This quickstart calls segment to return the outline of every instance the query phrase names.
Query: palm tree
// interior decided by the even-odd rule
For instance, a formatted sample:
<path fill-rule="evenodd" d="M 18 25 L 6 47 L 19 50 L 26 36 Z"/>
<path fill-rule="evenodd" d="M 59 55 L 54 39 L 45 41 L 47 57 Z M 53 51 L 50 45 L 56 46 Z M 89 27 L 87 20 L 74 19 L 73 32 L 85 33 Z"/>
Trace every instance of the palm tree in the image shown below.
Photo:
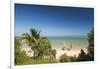
<path fill-rule="evenodd" d="M 37 59 L 39 52 L 39 47 L 40 35 L 40 31 L 33 29 L 30 30 L 31 34 L 31 42 L 30 42 L 32 47 L 30 48 L 34 51 L 34 55 L 33 53 L 34 56 L 33 56 L 35 60 L 36 59 Z"/>
<path fill-rule="evenodd" d="M 31 40 L 31 36 L 27 33 L 23 33 L 21 37 L 21 41 L 25 39 L 27 39 L 29 43 L 29 47 L 30 46 Z"/>
<path fill-rule="evenodd" d="M 33 40 L 36 41 L 40 38 L 40 32 L 42 32 L 35 29 L 31 28 L 33 29 L 30 30 L 31 34 Z"/>
<path fill-rule="evenodd" d="M 22 36 L 21 40 L 26 39 L 29 41 L 29 46 L 31 46 L 31 48 L 34 52 L 33 56 L 35 57 L 33 58 L 36 58 L 38 53 L 38 48 L 39 44 L 38 46 L 39 43 L 40 33 L 41 32 L 34 29 L 29 30 L 31 31 L 31 35 L 27 33 L 22 34 Z"/>
<path fill-rule="evenodd" d="M 45 55 L 49 55 L 50 57 L 51 53 L 54 57 L 56 57 L 55 54 L 56 54 L 56 50 L 52 50 L 51 46 L 48 39 L 45 37 L 40 37 L 40 31 L 33 29 L 30 30 L 31 34 L 30 35 L 27 33 L 22 34 L 22 39 L 27 39 L 29 41 L 29 45 L 33 51 L 34 53 L 33 54 L 33 58 L 36 59 L 42 59 Z"/>

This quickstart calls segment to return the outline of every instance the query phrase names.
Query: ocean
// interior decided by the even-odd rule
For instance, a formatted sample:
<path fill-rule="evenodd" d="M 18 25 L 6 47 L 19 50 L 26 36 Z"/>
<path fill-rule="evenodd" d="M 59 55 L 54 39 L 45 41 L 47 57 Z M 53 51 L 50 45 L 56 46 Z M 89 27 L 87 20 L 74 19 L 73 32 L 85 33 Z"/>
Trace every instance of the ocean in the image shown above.
<path fill-rule="evenodd" d="M 52 47 L 53 48 L 64 48 L 62 47 L 70 48 L 71 45 L 73 49 L 74 48 L 87 48 L 88 46 L 88 37 L 82 36 L 50 36 L 46 38 L 50 39 L 49 40 Z"/>
<path fill-rule="evenodd" d="M 64 48 L 62 47 L 70 48 L 71 45 L 73 49 L 74 48 L 87 48 L 88 46 L 88 37 L 84 36 L 46 36 L 48 39 L 52 47 L 53 48 L 57 48 L 55 49 L 60 48 Z M 16 38 L 19 38 L 17 35 Z"/>

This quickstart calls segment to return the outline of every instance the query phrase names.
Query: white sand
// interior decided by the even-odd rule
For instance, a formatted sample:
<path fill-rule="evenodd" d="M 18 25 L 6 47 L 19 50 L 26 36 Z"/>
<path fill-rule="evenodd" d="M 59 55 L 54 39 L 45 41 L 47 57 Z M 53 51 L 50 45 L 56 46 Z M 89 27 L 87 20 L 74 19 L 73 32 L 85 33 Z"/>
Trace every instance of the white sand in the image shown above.
<path fill-rule="evenodd" d="M 75 48 L 73 46 L 73 49 L 72 47 L 70 51 L 66 50 L 62 50 L 62 48 L 54 48 L 52 49 L 56 49 L 57 54 L 56 55 L 56 59 L 59 59 L 60 56 L 66 53 L 68 56 L 76 56 L 77 57 L 79 55 L 81 48 L 76 47 L 78 48 Z M 31 57 L 33 56 L 33 52 L 29 46 L 28 47 L 28 43 L 24 42 L 23 42 L 22 46 L 21 44 L 22 49 L 20 49 L 26 51 L 26 54 Z M 86 48 L 82 48 L 86 53 L 87 53 L 87 49 Z M 56 45 L 56 47 L 57 47 L 57 46 Z M 81 46 L 80 45 L 80 47 L 81 47 Z"/>
<path fill-rule="evenodd" d="M 76 56 L 77 57 L 79 55 L 81 48 L 73 49 L 69 50 L 71 51 L 65 50 L 64 51 L 60 48 L 56 49 L 57 54 L 56 55 L 56 59 L 60 59 L 59 58 L 61 55 L 66 53 L 68 56 Z M 87 49 L 85 48 L 82 49 L 87 53 Z"/>

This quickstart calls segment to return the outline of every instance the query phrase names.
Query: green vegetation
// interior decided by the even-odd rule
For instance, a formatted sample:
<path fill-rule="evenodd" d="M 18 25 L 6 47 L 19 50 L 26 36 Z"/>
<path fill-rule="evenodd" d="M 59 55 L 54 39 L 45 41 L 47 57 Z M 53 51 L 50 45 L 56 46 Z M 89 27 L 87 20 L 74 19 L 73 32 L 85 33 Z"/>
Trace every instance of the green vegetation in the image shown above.
<path fill-rule="evenodd" d="M 86 54 L 82 49 L 81 52 L 78 57 L 77 60 L 78 61 L 93 61 L 94 59 L 94 29 L 92 29 L 92 30 L 88 35 L 88 40 L 89 44 L 88 49 L 88 53 Z"/>
<path fill-rule="evenodd" d="M 76 57 L 68 56 L 67 56 L 66 52 L 65 54 L 61 55 L 59 60 L 61 63 L 66 62 L 72 62 L 76 61 Z"/>
<path fill-rule="evenodd" d="M 33 59 L 35 60 L 40 59 L 44 59 L 44 56 L 49 56 L 50 58 L 55 57 L 56 53 L 56 51 L 54 50 L 52 50 L 51 46 L 48 39 L 45 37 L 41 37 L 40 35 L 40 31 L 33 29 L 29 30 L 31 31 L 31 35 L 27 34 L 29 33 L 25 33 L 22 35 L 22 39 L 27 39 L 29 42 L 29 46 L 31 46 L 31 48 L 34 52 L 33 56 L 34 54 Z"/>
<path fill-rule="evenodd" d="M 20 43 L 19 39 L 16 39 L 15 37 L 15 65 L 26 64 L 31 64 L 32 62 L 32 61 L 27 55 L 25 51 L 21 51 L 20 44 Z"/>
<path fill-rule="evenodd" d="M 25 33 L 23 33 L 21 37 L 17 38 L 15 36 L 15 59 L 14 57 L 15 61 L 15 65 L 19 65 L 32 64 L 40 64 L 51 63 L 55 63 L 62 62 L 60 63 L 67 62 L 73 62 L 88 61 L 93 61 L 94 59 L 94 32 L 93 30 L 89 33 L 88 38 L 89 44 L 88 49 L 88 53 L 85 53 L 83 49 L 81 49 L 80 54 L 76 57 L 77 56 L 72 57 L 74 56 L 69 56 L 66 54 L 61 55 L 59 60 L 56 59 L 56 51 L 57 50 L 53 49 L 52 48 L 49 41 L 47 37 L 41 37 L 40 35 L 40 31 L 33 29 L 30 30 L 31 34 Z M 28 41 L 28 43 L 29 41 L 28 46 L 32 48 L 30 49 L 34 52 L 32 57 L 29 57 L 26 53 L 25 51 L 21 50 L 21 41 L 24 40 L 24 39 Z"/>
<path fill-rule="evenodd" d="M 89 60 L 92 61 L 94 60 L 94 29 L 92 29 L 92 30 L 88 35 L 89 39 L 88 37 L 89 44 L 88 49 Z"/>
<path fill-rule="evenodd" d="M 56 63 L 57 62 L 56 59 L 56 51 L 54 48 L 53 50 L 49 42 L 49 40 L 45 37 L 41 37 L 40 35 L 40 31 L 33 29 L 29 30 L 31 31 L 31 35 L 27 33 L 22 34 L 22 36 L 18 39 L 15 38 L 15 65 L 24 64 L 32 64 L 47 63 Z M 31 48 L 34 53 L 33 52 L 33 57 L 31 58 L 28 56 L 27 55 L 25 51 L 21 51 L 20 45 L 21 46 L 20 42 L 25 39 L 27 39 L 29 43 L 29 47 L 31 47 Z"/>
<path fill-rule="evenodd" d="M 76 60 L 77 61 L 89 61 L 89 57 L 88 54 L 85 53 L 83 49 L 81 49 L 81 51 L 79 55 Z"/>
<path fill-rule="evenodd" d="M 94 30 L 92 30 L 88 35 L 89 46 L 88 47 L 88 53 L 85 53 L 83 49 L 81 49 L 80 54 L 79 53 L 78 57 L 67 56 L 66 54 L 61 55 L 60 59 L 58 60 L 61 62 L 73 62 L 77 61 L 75 62 L 86 61 L 93 61 L 94 59 Z"/>

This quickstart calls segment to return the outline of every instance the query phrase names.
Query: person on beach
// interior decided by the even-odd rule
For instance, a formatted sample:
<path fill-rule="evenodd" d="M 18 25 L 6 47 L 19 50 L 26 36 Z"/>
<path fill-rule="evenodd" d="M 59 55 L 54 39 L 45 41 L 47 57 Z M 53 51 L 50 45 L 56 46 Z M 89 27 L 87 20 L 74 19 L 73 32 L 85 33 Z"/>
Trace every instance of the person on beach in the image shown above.
<path fill-rule="evenodd" d="M 72 44 L 71 43 L 70 48 L 66 48 L 65 46 L 66 46 L 64 41 L 64 47 L 62 49 L 63 51 L 68 50 L 69 52 L 72 48 Z"/>

